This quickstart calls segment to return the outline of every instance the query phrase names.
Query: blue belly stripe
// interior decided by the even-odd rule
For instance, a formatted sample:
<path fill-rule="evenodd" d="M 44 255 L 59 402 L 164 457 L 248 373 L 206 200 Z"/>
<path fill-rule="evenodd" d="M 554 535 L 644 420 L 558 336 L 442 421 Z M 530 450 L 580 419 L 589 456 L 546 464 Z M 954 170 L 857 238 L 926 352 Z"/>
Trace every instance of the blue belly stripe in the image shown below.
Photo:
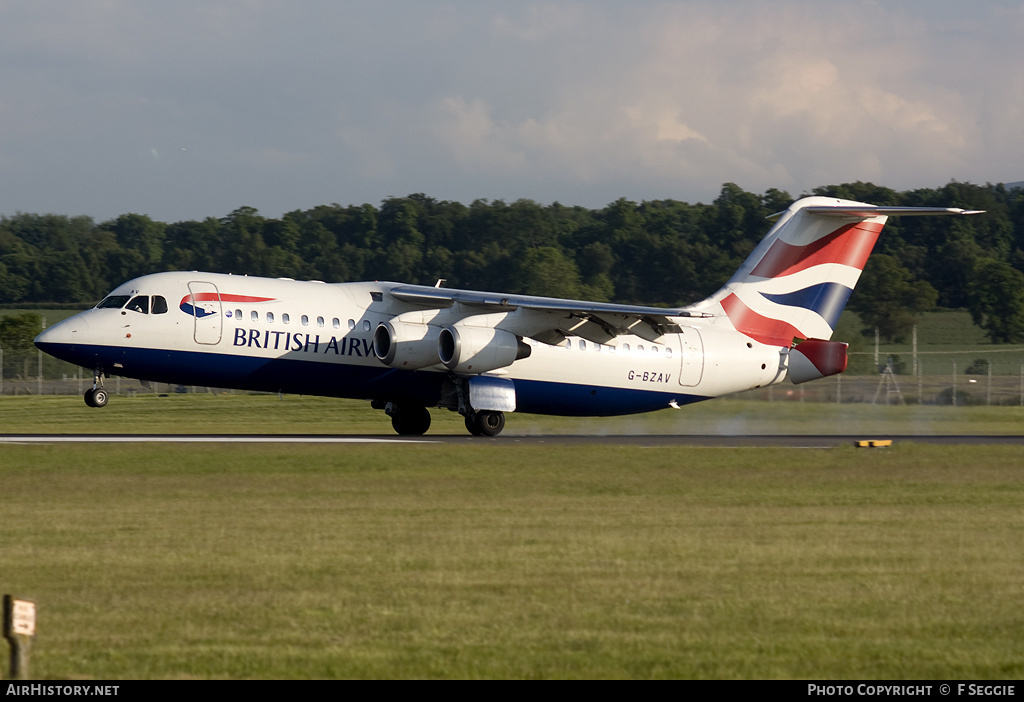
<path fill-rule="evenodd" d="M 268 358 L 222 354 L 205 351 L 179 351 L 92 345 L 39 343 L 42 350 L 58 358 L 89 368 L 101 367 L 113 375 L 166 383 L 373 400 L 415 400 L 427 406 L 436 406 L 448 374 L 422 370 L 412 371 L 370 366 L 319 362 L 290 357 Z M 632 389 L 520 379 L 514 379 L 518 412 L 572 416 L 611 416 L 640 413 L 666 408 L 672 400 L 681 406 L 710 398 L 686 393 Z"/>

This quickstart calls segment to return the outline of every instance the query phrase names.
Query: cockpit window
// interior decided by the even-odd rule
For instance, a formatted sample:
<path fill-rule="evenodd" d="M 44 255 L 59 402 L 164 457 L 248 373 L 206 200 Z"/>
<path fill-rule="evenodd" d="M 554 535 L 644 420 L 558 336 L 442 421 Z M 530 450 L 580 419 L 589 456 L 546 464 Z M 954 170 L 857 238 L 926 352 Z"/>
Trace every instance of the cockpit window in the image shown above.
<path fill-rule="evenodd" d="M 154 295 L 152 299 L 152 314 L 165 314 L 168 310 L 167 302 L 164 296 Z"/>
<path fill-rule="evenodd" d="M 106 298 L 96 305 L 96 308 L 106 308 L 117 309 L 123 307 L 129 300 L 131 296 L 121 295 L 111 295 Z"/>
<path fill-rule="evenodd" d="M 126 309 L 136 311 L 145 314 L 149 313 L 149 296 L 136 296 L 126 305 Z"/>

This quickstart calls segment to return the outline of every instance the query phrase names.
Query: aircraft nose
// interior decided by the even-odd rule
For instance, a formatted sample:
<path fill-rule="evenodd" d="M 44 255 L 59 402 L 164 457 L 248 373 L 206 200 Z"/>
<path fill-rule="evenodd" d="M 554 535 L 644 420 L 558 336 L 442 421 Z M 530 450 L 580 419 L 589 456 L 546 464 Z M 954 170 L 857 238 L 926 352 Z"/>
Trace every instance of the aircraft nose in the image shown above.
<path fill-rule="evenodd" d="M 86 320 L 77 315 L 56 324 L 43 331 L 35 337 L 34 344 L 44 352 L 56 346 L 71 344 L 83 341 L 88 332 L 89 326 Z"/>

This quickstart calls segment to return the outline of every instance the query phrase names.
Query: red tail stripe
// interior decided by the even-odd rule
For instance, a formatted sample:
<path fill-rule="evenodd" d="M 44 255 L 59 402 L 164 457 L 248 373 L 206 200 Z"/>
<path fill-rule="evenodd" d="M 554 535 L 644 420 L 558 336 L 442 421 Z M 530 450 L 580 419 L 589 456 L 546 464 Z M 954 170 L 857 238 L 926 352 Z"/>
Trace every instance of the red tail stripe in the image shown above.
<path fill-rule="evenodd" d="M 216 301 L 219 299 L 223 302 L 252 303 L 268 301 L 274 300 L 274 298 L 259 297 L 231 294 L 203 293 L 198 293 L 193 295 L 191 294 L 184 296 L 179 304 L 183 304 L 191 299 L 196 302 L 211 301 Z"/>
<path fill-rule="evenodd" d="M 804 270 L 813 266 L 828 263 L 837 263 L 862 270 L 884 224 L 877 223 L 859 222 L 846 225 L 808 245 L 796 246 L 777 240 L 750 273 L 752 275 L 767 278 L 771 278 Z"/>
<path fill-rule="evenodd" d="M 746 335 L 762 343 L 783 346 L 789 346 L 795 337 L 802 338 L 806 336 L 795 327 L 783 321 L 767 318 L 750 309 L 734 294 L 729 294 L 721 303 L 727 315 L 737 330 Z"/>

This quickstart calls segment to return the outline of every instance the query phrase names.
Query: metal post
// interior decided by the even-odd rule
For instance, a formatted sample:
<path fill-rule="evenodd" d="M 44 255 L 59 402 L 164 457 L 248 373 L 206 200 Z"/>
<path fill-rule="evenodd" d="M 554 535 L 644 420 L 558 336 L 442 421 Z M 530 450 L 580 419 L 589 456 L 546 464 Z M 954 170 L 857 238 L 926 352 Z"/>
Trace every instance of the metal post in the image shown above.
<path fill-rule="evenodd" d="M 952 385 L 952 405 L 955 407 L 957 404 L 957 365 L 956 361 L 951 362 L 953 366 Z"/>
<path fill-rule="evenodd" d="M 991 405 L 992 373 L 992 364 L 990 359 L 987 359 L 988 367 L 987 386 L 986 401 L 986 405 L 989 406 Z"/>
<path fill-rule="evenodd" d="M 42 397 L 43 355 L 41 349 L 37 351 L 37 394 Z M 46 328 L 46 322 L 45 317 L 42 317 L 41 327 L 44 332 Z"/>
<path fill-rule="evenodd" d="M 875 326 L 874 331 L 874 365 L 876 369 L 879 367 L 879 330 L 878 326 Z"/>
<path fill-rule="evenodd" d="M 923 363 L 917 366 L 917 374 L 918 396 L 918 405 L 923 404 Z"/>
<path fill-rule="evenodd" d="M 912 331 L 912 357 L 913 355 L 912 364 L 913 369 L 912 371 L 914 375 L 917 375 L 918 362 L 917 353 L 917 325 L 915 324 Z"/>

